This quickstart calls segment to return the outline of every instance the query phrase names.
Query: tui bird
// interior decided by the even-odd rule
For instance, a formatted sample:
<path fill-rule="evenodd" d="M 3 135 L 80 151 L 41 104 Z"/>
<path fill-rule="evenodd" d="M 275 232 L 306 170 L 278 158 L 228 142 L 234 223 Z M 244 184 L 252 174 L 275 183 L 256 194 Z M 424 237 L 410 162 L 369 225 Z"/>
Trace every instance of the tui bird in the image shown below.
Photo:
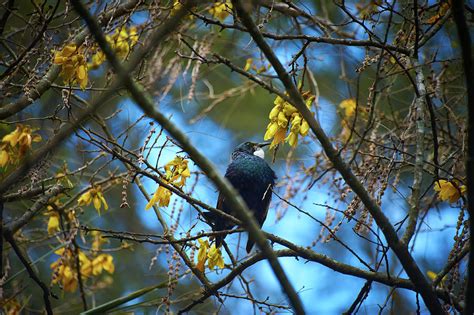
<path fill-rule="evenodd" d="M 262 148 L 270 143 L 261 143 L 245 142 L 236 147 L 231 156 L 231 162 L 227 169 L 225 176 L 240 194 L 260 225 L 262 226 L 266 218 L 272 195 L 272 190 L 276 177 L 274 172 L 269 166 L 264 159 L 264 152 Z M 234 224 L 221 217 L 217 214 L 210 212 L 204 212 L 203 214 L 212 227 L 213 231 L 220 231 L 233 228 Z M 232 214 L 229 206 L 228 206 L 222 193 L 218 196 L 217 208 L 227 213 Z M 220 247 L 226 235 L 220 235 L 215 237 L 216 247 Z M 248 254 L 254 245 L 254 241 L 249 237 L 246 248 Z"/>

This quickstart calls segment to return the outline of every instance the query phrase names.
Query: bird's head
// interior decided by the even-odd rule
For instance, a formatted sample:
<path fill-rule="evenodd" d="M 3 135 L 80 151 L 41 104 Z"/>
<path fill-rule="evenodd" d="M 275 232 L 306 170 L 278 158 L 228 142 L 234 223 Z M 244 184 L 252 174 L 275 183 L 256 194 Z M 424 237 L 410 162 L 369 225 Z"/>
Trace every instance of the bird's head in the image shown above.
<path fill-rule="evenodd" d="M 264 157 L 264 150 L 261 148 L 270 144 L 270 142 L 257 143 L 253 142 L 244 142 L 235 148 L 232 154 L 232 160 L 238 155 L 243 153 L 244 154 L 248 154 L 257 156 L 263 159 Z"/>

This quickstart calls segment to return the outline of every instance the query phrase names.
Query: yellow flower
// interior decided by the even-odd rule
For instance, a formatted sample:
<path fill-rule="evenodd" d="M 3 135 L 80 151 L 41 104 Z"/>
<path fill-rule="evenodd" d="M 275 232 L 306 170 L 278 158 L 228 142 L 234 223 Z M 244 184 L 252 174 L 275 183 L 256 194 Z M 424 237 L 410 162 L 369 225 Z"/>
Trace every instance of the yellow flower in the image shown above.
<path fill-rule="evenodd" d="M 55 254 L 61 256 L 54 262 L 49 266 L 53 271 L 53 275 L 52 284 L 60 283 L 63 289 L 68 292 L 73 292 L 77 289 L 78 281 L 78 276 L 76 270 L 76 259 L 73 253 L 70 249 L 61 248 L 55 251 Z M 91 273 L 91 262 L 83 252 L 79 250 L 79 262 L 81 274 L 82 278 L 87 278 Z"/>
<path fill-rule="evenodd" d="M 9 156 L 8 152 L 4 149 L 1 149 L 0 152 L 0 167 L 3 167 L 8 164 L 9 160 Z"/>
<path fill-rule="evenodd" d="M 49 212 L 51 213 L 49 217 L 47 228 L 48 234 L 51 235 L 60 230 L 59 223 L 59 215 L 58 213 L 53 211 L 54 212 Z"/>
<path fill-rule="evenodd" d="M 295 147 L 297 145 L 298 141 L 298 135 L 292 131 L 288 135 L 285 140 L 287 141 L 290 146 Z"/>
<path fill-rule="evenodd" d="M 183 187 L 185 183 L 187 178 L 190 177 L 190 171 L 188 167 L 188 160 L 180 156 L 176 156 L 172 161 L 168 162 L 165 166 L 165 174 L 166 180 L 178 187 Z"/>
<path fill-rule="evenodd" d="M 120 27 L 122 28 L 117 28 L 112 35 L 107 35 L 106 39 L 108 43 L 114 51 L 119 58 L 123 60 L 129 55 L 131 48 L 137 44 L 139 36 L 137 30 L 136 26 L 130 27 L 129 31 L 125 26 Z M 92 61 L 88 66 L 92 69 L 98 68 L 106 59 L 106 57 L 102 50 L 96 47 L 97 52 L 92 56 Z"/>
<path fill-rule="evenodd" d="M 276 106 L 273 107 L 269 114 L 269 119 L 272 120 L 278 117 L 278 115 L 281 109 L 281 105 L 280 107 L 277 103 Z"/>
<path fill-rule="evenodd" d="M 115 267 L 112 256 L 108 254 L 101 254 L 91 259 L 83 252 L 79 250 L 77 257 L 75 252 L 70 249 L 61 248 L 54 253 L 60 256 L 55 262 L 53 262 L 50 266 L 53 271 L 52 284 L 59 283 L 65 291 L 73 292 L 77 289 L 78 283 L 77 263 L 77 259 L 79 260 L 80 272 L 83 281 L 87 279 L 87 277 L 100 275 L 104 270 L 111 274 L 115 272 Z"/>
<path fill-rule="evenodd" d="M 432 280 L 433 280 L 436 278 L 437 274 L 434 272 L 430 270 L 428 270 L 427 273 L 428 278 Z"/>
<path fill-rule="evenodd" d="M 88 191 L 84 193 L 79 197 L 78 202 L 78 206 L 86 206 L 90 204 L 92 200 L 92 195 L 90 190 L 88 190 Z"/>
<path fill-rule="evenodd" d="M 246 61 L 246 63 L 244 67 L 244 71 L 246 71 L 250 70 L 250 69 L 252 65 L 253 60 L 252 58 L 248 58 Z"/>
<path fill-rule="evenodd" d="M 207 254 L 209 247 L 209 242 L 206 240 L 204 241 L 200 239 L 198 239 L 199 244 L 200 244 L 198 253 L 197 257 L 198 261 L 196 267 L 199 271 L 204 272 L 206 260 L 207 260 Z"/>
<path fill-rule="evenodd" d="M 19 124 L 14 131 L 6 135 L 2 139 L 2 143 L 7 144 L 11 147 L 14 147 L 18 145 L 19 149 L 24 151 L 27 149 L 31 148 L 32 142 L 38 142 L 42 140 L 40 135 L 32 134 L 33 131 L 29 125 L 23 125 Z"/>
<path fill-rule="evenodd" d="M 101 274 L 103 270 L 104 270 L 111 274 L 115 272 L 115 267 L 113 261 L 113 257 L 109 254 L 99 254 L 92 262 L 92 274 L 96 276 L 97 275 Z"/>
<path fill-rule="evenodd" d="M 278 123 L 274 122 L 270 122 L 267 127 L 267 130 L 264 136 L 264 139 L 265 141 L 270 139 L 273 138 L 279 129 Z"/>
<path fill-rule="evenodd" d="M 216 244 L 213 244 L 210 248 L 207 256 L 208 258 L 208 269 L 213 270 L 216 266 L 222 269 L 224 268 L 224 259 L 223 261 L 221 250 L 214 245 Z"/>
<path fill-rule="evenodd" d="M 295 107 L 287 103 L 283 106 L 283 111 L 284 115 L 289 117 L 293 115 L 298 110 Z"/>
<path fill-rule="evenodd" d="M 58 275 L 57 277 L 53 279 L 53 284 L 58 283 L 60 283 L 65 292 L 74 292 L 76 289 L 78 284 L 77 275 L 75 271 L 70 267 L 69 266 L 61 265 L 58 269 L 57 271 Z"/>
<path fill-rule="evenodd" d="M 291 119 L 291 126 L 290 130 L 294 132 L 299 132 L 299 130 L 301 126 L 302 118 L 300 114 L 298 113 L 294 115 L 293 115 Z"/>
<path fill-rule="evenodd" d="M 159 207 L 165 207 L 169 205 L 170 199 L 170 198 L 173 193 L 166 188 L 162 186 L 159 186 L 148 203 L 147 204 L 145 208 L 147 210 L 151 208 L 157 202 Z"/>
<path fill-rule="evenodd" d="M 54 209 L 57 208 L 62 207 L 63 205 L 60 200 L 60 196 L 56 196 L 58 197 L 53 198 L 50 200 L 48 205 L 47 206 L 47 211 L 43 214 L 48 217 L 47 229 L 48 235 L 52 235 L 59 231 L 60 231 L 60 216 L 58 212 Z M 70 215 L 72 211 L 67 214 Z"/>
<path fill-rule="evenodd" d="M 21 127 L 19 126 L 17 126 L 15 130 L 12 132 L 6 135 L 2 138 L 2 143 L 4 143 L 8 144 L 12 147 L 15 147 L 19 140 L 19 138 L 21 134 Z"/>
<path fill-rule="evenodd" d="M 274 106 L 269 114 L 270 121 L 264 136 L 264 140 L 268 140 L 273 139 L 270 145 L 271 150 L 281 143 L 285 141 L 294 147 L 298 144 L 298 134 L 303 137 L 307 135 L 309 131 L 309 125 L 295 107 L 279 96 L 277 96 L 274 101 Z M 305 99 L 305 105 L 310 109 L 315 98 L 309 91 L 308 91 L 302 93 L 303 98 Z M 286 135 L 289 128 L 290 134 Z"/>
<path fill-rule="evenodd" d="M 434 272 L 430 270 L 428 270 L 427 273 L 428 278 L 432 281 L 434 281 L 437 277 L 437 273 Z M 439 281 L 439 285 L 442 289 L 443 288 L 447 279 L 445 274 L 445 276 L 441 279 L 440 283 Z"/>
<path fill-rule="evenodd" d="M 441 179 L 436 181 L 434 185 L 434 189 L 438 194 L 439 200 L 444 201 L 448 201 L 452 203 L 456 202 L 466 191 L 467 189 L 465 185 L 458 185 L 458 183 L 449 181 L 447 180 Z"/>
<path fill-rule="evenodd" d="M 286 128 L 288 125 L 288 119 L 286 115 L 285 115 L 283 111 L 280 111 L 277 117 L 277 122 L 278 126 L 282 128 Z"/>
<path fill-rule="evenodd" d="M 167 163 L 164 168 L 165 170 L 165 174 L 166 182 L 177 187 L 181 188 L 185 185 L 187 178 L 189 178 L 191 174 L 188 165 L 188 161 L 184 157 L 176 156 L 173 160 Z M 145 208 L 147 210 L 153 206 L 156 202 L 161 207 L 169 205 L 170 199 L 172 195 L 171 191 L 162 186 L 159 186 L 150 200 L 147 204 Z"/>
<path fill-rule="evenodd" d="M 60 51 L 55 51 L 53 59 L 53 63 L 61 66 L 61 70 L 60 74 L 66 84 L 71 84 L 78 83 L 80 87 L 84 90 L 87 85 L 88 81 L 88 70 L 85 56 L 82 48 L 80 46 L 79 48 L 74 44 L 68 44 Z"/>
<path fill-rule="evenodd" d="M 99 50 L 92 56 L 92 60 L 91 63 L 87 64 L 90 69 L 95 69 L 99 67 L 106 59 L 106 57 L 104 53 L 100 50 Z"/>
<path fill-rule="evenodd" d="M 78 206 L 87 206 L 91 204 L 91 201 L 93 204 L 95 208 L 98 212 L 100 216 L 100 210 L 104 205 L 104 210 L 108 210 L 108 205 L 104 197 L 100 186 L 95 186 L 84 193 L 79 197 L 78 202 Z"/>
<path fill-rule="evenodd" d="M 0 166 L 3 167 L 10 163 L 11 164 L 17 163 L 25 155 L 27 151 L 31 149 L 33 142 L 38 142 L 42 140 L 40 135 L 34 134 L 31 126 L 18 124 L 15 129 L 15 130 L 4 136 L 1 141 L 0 148 Z"/>
<path fill-rule="evenodd" d="M 303 120 L 301 124 L 300 130 L 299 131 L 301 136 L 303 136 L 303 137 L 307 135 L 309 131 L 309 125 L 307 121 L 305 120 Z"/>
<path fill-rule="evenodd" d="M 90 259 L 81 251 L 79 251 L 79 259 L 81 270 L 81 274 L 83 277 L 87 277 L 91 275 L 92 273 L 92 263 Z"/>
<path fill-rule="evenodd" d="M 270 148 L 274 148 L 279 144 L 285 141 L 286 129 L 280 128 L 279 128 L 275 134 L 273 139 L 270 145 Z"/>
<path fill-rule="evenodd" d="M 339 106 L 344 112 L 344 116 L 345 118 L 349 118 L 353 116 L 355 114 L 356 108 L 356 104 L 355 99 L 351 99 L 346 99 L 341 102 Z"/>
<path fill-rule="evenodd" d="M 225 20 L 232 10 L 232 5 L 230 1 L 221 1 L 213 4 L 213 5 L 208 11 L 212 16 L 220 20 L 221 22 Z"/>
<path fill-rule="evenodd" d="M 93 203 L 95 208 L 99 213 L 100 215 L 100 211 L 102 204 L 104 205 L 104 209 L 107 210 L 108 210 L 108 205 L 101 191 L 96 191 L 96 193 L 93 198 Z"/>

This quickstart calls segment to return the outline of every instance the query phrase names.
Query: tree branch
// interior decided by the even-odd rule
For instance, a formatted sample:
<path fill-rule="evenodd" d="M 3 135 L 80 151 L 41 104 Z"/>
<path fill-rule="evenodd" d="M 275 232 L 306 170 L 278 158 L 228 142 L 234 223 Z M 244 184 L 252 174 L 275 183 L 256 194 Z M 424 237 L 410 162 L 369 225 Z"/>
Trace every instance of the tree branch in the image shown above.
<path fill-rule="evenodd" d="M 342 159 L 319 124 L 306 106 L 302 97 L 283 66 L 263 37 L 241 1 L 233 0 L 233 3 L 242 22 L 247 28 L 251 36 L 272 65 L 286 89 L 290 97 L 293 101 L 293 105 L 298 109 L 320 142 L 328 158 L 354 192 L 359 197 L 381 229 L 389 245 L 399 259 L 406 272 L 422 296 L 427 308 L 434 314 L 445 314 L 439 302 L 433 289 L 426 279 L 406 247 L 399 239 L 395 230 L 388 219 L 383 213 L 381 209 L 371 197 L 358 179 Z"/>
<path fill-rule="evenodd" d="M 42 96 L 51 86 L 58 76 L 60 72 L 61 66 L 59 65 L 52 65 L 46 73 L 36 85 L 30 89 L 30 94 L 22 96 L 14 102 L 5 105 L 0 108 L 0 119 L 5 119 L 19 112 L 27 107 Z M 113 7 L 101 16 L 101 20 L 108 23 L 111 18 L 115 18 L 125 14 L 136 7 L 140 0 L 131 0 L 113 9 Z M 79 46 L 85 39 L 87 34 L 87 30 L 84 30 L 76 35 L 71 41 Z"/>
<path fill-rule="evenodd" d="M 468 267 L 467 274 L 468 272 L 465 298 L 466 304 L 464 312 L 466 315 L 474 313 L 474 245 L 473 239 L 474 235 L 474 67 L 471 43 L 471 39 L 469 30 L 464 13 L 464 1 L 460 0 L 453 0 L 452 3 L 453 16 L 457 29 L 462 54 L 467 93 L 467 109 L 468 113 L 467 130 L 467 154 L 465 162 L 466 167 L 467 187 L 467 205 L 469 216 L 469 223 L 470 237 L 469 242 L 470 246 Z"/>
<path fill-rule="evenodd" d="M 6 241 L 11 245 L 17 256 L 23 264 L 29 275 L 38 285 L 42 289 L 43 293 L 43 297 L 46 313 L 49 315 L 53 314 L 52 308 L 49 296 L 56 296 L 52 295 L 45 283 L 40 280 L 39 277 L 33 269 L 25 256 L 24 256 L 19 247 L 16 243 L 12 234 L 4 232 L 4 236 Z"/>
<path fill-rule="evenodd" d="M 147 92 L 136 82 L 131 77 L 128 72 L 122 65 L 112 50 L 98 24 L 85 7 L 81 4 L 79 0 L 73 0 L 72 2 L 75 8 L 81 16 L 86 22 L 90 30 L 120 79 L 130 92 L 134 100 L 148 116 L 152 118 L 160 124 L 181 146 L 189 155 L 192 160 L 202 169 L 224 195 L 226 200 L 238 219 L 242 221 L 242 225 L 249 233 L 249 237 L 253 238 L 268 260 L 273 270 L 296 313 L 301 314 L 305 313 L 303 309 L 301 301 L 272 250 L 270 245 L 266 239 L 254 217 L 239 194 L 225 178 L 219 174 L 215 166 L 194 147 L 184 133 L 165 116 L 161 113 L 155 110 L 153 101 Z M 162 42 L 158 40 L 159 32 L 150 38 L 151 50 Z M 176 17 L 181 14 L 180 18 L 184 18 L 184 10 L 190 6 L 191 2 L 186 2 L 186 6 L 172 17 Z M 136 55 L 134 58 L 141 58 L 145 56 Z"/>

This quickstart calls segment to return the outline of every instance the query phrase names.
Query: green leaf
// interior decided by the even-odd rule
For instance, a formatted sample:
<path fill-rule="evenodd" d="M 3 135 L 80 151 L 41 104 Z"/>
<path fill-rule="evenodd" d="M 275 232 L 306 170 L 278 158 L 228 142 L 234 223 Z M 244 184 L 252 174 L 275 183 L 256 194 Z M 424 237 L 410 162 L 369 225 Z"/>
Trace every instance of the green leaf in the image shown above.
<path fill-rule="evenodd" d="M 150 292 L 156 289 L 166 288 L 169 284 L 168 280 L 156 285 L 140 289 L 127 295 L 105 303 L 94 308 L 81 313 L 81 315 L 92 314 L 103 314 L 103 313 L 128 302 Z"/>

